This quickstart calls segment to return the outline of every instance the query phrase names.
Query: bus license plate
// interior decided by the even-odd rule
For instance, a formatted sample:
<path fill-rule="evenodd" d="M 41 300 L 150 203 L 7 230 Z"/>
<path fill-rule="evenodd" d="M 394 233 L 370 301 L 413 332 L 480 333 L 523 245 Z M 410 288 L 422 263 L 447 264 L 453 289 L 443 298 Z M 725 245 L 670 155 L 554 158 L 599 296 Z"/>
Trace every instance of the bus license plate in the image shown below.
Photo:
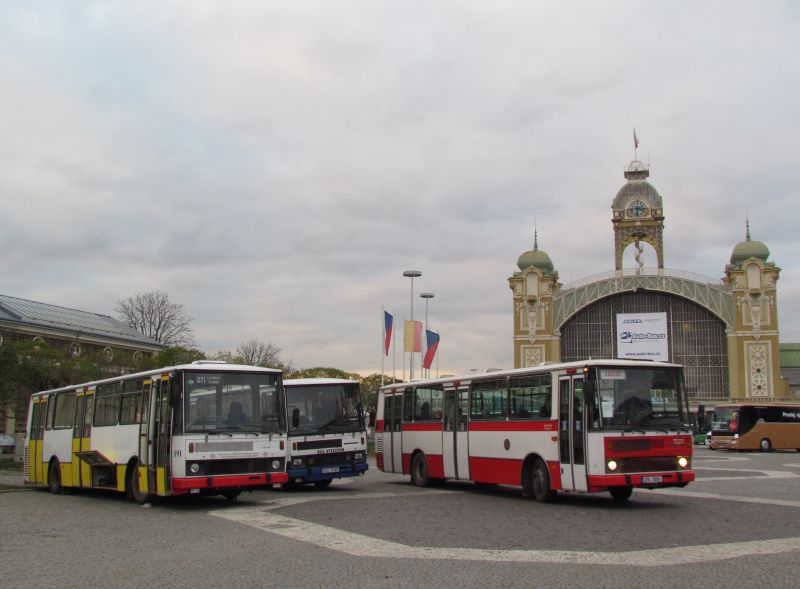
<path fill-rule="evenodd" d="M 661 483 L 663 479 L 662 476 L 643 476 L 642 479 L 642 483 L 648 484 L 655 483 Z"/>
<path fill-rule="evenodd" d="M 340 469 L 338 468 L 340 467 L 327 467 L 322 469 L 322 473 L 338 473 Z"/>

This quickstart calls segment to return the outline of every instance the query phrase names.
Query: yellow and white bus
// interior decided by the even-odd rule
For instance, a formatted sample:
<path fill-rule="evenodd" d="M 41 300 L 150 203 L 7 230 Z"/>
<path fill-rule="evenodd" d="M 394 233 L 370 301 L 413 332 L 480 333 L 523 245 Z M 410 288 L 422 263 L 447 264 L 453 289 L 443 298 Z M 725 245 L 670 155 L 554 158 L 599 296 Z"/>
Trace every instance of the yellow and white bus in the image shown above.
<path fill-rule="evenodd" d="M 24 452 L 24 474 L 26 483 L 49 486 L 51 492 L 58 493 L 72 489 L 104 489 L 122 492 L 142 504 L 152 498 L 188 494 L 221 494 L 232 501 L 243 491 L 286 482 L 285 462 L 287 433 L 285 399 L 280 370 L 205 361 L 191 363 L 36 393 L 31 396 Z"/>
<path fill-rule="evenodd" d="M 710 443 L 710 449 L 757 450 L 768 452 L 774 449 L 792 449 L 800 451 L 800 403 L 746 403 L 717 405 L 713 410 Z"/>

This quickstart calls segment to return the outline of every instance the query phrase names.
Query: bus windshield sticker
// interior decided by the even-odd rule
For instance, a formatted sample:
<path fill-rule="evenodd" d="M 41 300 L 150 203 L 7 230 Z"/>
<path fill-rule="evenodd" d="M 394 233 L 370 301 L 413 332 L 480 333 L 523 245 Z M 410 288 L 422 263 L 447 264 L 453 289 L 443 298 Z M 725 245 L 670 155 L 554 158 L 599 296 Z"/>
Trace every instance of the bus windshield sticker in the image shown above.
<path fill-rule="evenodd" d="M 621 369 L 600 369 L 600 380 L 626 380 L 626 374 L 625 370 Z"/>

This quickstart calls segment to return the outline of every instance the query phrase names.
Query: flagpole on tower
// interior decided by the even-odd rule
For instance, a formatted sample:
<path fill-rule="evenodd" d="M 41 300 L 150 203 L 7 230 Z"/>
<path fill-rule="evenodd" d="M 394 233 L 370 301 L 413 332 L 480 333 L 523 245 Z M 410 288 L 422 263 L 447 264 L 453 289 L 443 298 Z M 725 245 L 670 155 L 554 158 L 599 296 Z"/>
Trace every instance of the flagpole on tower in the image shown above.
<path fill-rule="evenodd" d="M 634 151 L 634 160 L 637 160 L 637 153 L 639 142 L 636 132 L 635 128 L 633 128 Z"/>

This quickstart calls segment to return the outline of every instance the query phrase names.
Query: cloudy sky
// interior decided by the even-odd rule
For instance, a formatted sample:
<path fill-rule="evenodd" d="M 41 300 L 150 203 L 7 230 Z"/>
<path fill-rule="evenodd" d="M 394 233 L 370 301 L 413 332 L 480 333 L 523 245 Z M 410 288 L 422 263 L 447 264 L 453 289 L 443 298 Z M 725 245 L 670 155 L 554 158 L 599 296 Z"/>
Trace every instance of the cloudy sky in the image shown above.
<path fill-rule="evenodd" d="M 9 0 L 0 4 L 0 293 L 111 315 L 119 298 L 161 288 L 190 313 L 198 345 L 204 351 L 230 350 L 251 337 L 274 343 L 296 367 L 331 366 L 365 374 L 381 370 L 381 306 L 408 316 L 411 283 L 401 272 L 415 268 L 415 316 L 425 315 L 421 291 L 433 291 L 428 323 L 441 333 L 441 372 L 512 366 L 512 298 L 508 283 L 519 255 L 533 246 L 533 225 L 565 284 L 614 267 L 610 202 L 624 183 L 623 169 L 633 158 L 632 128 L 640 139 L 638 157 L 652 166 L 650 179 L 665 201 L 665 266 L 719 279 L 749 215 L 752 237 L 766 243 L 781 271 L 778 300 L 782 342 L 800 342 L 800 178 L 800 3 L 788 1 L 543 2 L 517 1 L 388 2 L 378 1 L 273 2 L 38 2 Z"/>

